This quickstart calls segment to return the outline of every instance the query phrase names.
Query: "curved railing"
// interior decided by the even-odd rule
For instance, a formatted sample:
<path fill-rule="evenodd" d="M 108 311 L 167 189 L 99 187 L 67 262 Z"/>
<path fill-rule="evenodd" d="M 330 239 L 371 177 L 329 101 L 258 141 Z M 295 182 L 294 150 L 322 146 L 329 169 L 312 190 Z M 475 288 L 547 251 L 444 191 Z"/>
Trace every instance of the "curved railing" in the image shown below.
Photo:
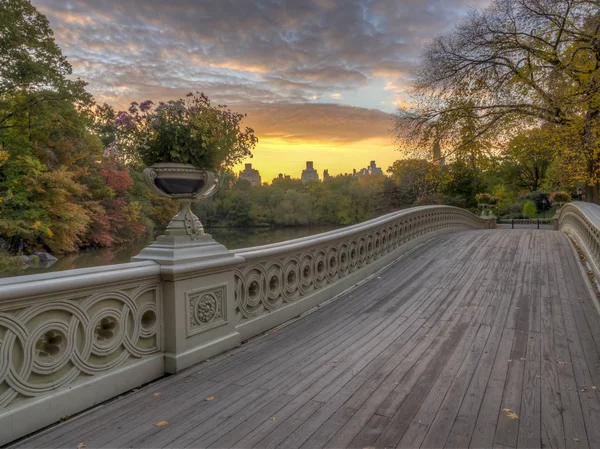
<path fill-rule="evenodd" d="M 314 306 L 325 297 L 329 298 L 378 270 L 420 242 L 442 233 L 464 229 L 489 228 L 492 221 L 478 217 L 465 210 L 447 206 L 423 206 L 392 213 L 366 222 L 338 230 L 284 242 L 233 251 L 246 260 L 235 271 L 236 321 L 242 329 L 247 323 L 291 305 L 309 297 L 315 297 L 304 306 L 292 308 L 289 313 L 283 314 L 277 319 L 267 319 L 264 326 L 252 325 L 252 330 L 246 336 L 278 324 Z M 326 295 L 315 296 L 326 291 Z"/>
<path fill-rule="evenodd" d="M 554 228 L 559 230 L 573 237 L 581 247 L 586 256 L 597 279 L 600 279 L 600 206 L 592 203 L 580 202 L 574 202 L 563 205 L 555 218 Z"/>
<path fill-rule="evenodd" d="M 397 212 L 336 231 L 259 247 L 230 251 L 206 236 L 198 241 L 175 242 L 170 250 L 177 256 L 165 262 L 158 258 L 127 264 L 0 279 L 0 445 L 168 373 L 173 373 L 240 344 L 243 340 L 283 323 L 364 280 L 418 244 L 443 233 L 464 229 L 489 228 L 494 222 L 476 216 L 465 210 L 444 206 L 425 206 Z"/>

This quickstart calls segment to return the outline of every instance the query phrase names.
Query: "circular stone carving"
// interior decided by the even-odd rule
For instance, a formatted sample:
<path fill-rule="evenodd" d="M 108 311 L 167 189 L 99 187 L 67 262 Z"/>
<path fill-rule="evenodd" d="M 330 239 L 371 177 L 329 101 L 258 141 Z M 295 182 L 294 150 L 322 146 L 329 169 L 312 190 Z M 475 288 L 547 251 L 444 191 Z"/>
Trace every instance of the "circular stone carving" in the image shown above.
<path fill-rule="evenodd" d="M 248 290 L 248 296 L 250 300 L 252 300 L 253 303 L 257 303 L 260 295 L 260 285 L 258 281 L 256 280 L 252 280 L 249 285 Z"/>
<path fill-rule="evenodd" d="M 94 334 L 96 338 L 96 341 L 100 342 L 105 343 L 111 340 L 118 332 L 118 324 L 116 320 L 112 317 L 104 317 L 97 323 L 94 330 Z"/>
<path fill-rule="evenodd" d="M 157 320 L 156 314 L 154 310 L 147 310 L 147 311 L 143 313 L 141 320 L 142 328 L 146 329 L 150 329 L 153 328 L 156 323 L 156 318 Z"/>
<path fill-rule="evenodd" d="M 36 352 L 38 357 L 42 360 L 49 361 L 55 359 L 62 351 L 66 341 L 65 335 L 60 331 L 56 329 L 52 329 L 45 332 L 39 339 L 36 344 Z"/>
<path fill-rule="evenodd" d="M 197 320 L 203 323 L 207 323 L 211 321 L 215 316 L 217 309 L 217 303 L 216 298 L 208 294 L 201 297 L 197 302 L 195 311 Z"/>

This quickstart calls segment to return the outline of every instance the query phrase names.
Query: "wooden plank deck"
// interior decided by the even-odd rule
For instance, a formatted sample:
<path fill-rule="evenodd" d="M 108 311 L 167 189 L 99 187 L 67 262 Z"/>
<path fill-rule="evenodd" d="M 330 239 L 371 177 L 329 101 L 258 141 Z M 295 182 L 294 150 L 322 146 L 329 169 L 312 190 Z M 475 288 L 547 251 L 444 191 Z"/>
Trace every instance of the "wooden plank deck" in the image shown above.
<path fill-rule="evenodd" d="M 456 448 L 600 448 L 600 317 L 583 279 L 578 262 L 566 237 L 552 230 L 499 230 L 495 231 L 469 231 L 445 236 L 418 248 L 372 280 L 302 318 L 202 364 L 159 381 L 19 442 L 16 447 L 94 447 L 329 448 L 355 447 Z M 154 425 L 162 420 L 169 423 L 160 427 Z"/>

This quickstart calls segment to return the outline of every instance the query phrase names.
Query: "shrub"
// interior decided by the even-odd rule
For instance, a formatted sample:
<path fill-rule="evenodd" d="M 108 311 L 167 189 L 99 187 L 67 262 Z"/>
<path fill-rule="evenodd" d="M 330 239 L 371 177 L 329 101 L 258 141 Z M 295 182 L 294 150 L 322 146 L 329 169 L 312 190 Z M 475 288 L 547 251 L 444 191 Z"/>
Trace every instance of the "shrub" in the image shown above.
<path fill-rule="evenodd" d="M 475 195 L 476 201 L 477 199 L 478 204 L 491 204 L 491 201 L 492 197 L 490 194 L 486 193 L 480 193 Z"/>
<path fill-rule="evenodd" d="M 527 218 L 535 218 L 537 215 L 537 210 L 536 206 L 534 202 L 530 200 L 525 203 L 523 209 L 523 215 Z"/>
<path fill-rule="evenodd" d="M 114 121 L 117 135 L 116 147 L 107 151 L 118 150 L 132 161 L 139 161 L 148 166 L 157 163 L 172 163 L 191 164 L 197 167 L 209 170 L 216 170 L 234 165 L 244 159 L 251 156 L 251 151 L 258 141 L 252 128 L 247 127 L 243 129 L 241 123 L 246 115 L 233 112 L 224 105 L 213 106 L 205 93 L 189 93 L 185 100 L 162 102 L 155 107 L 153 102 L 148 100 L 141 103 L 133 102 L 128 111 L 120 111 Z"/>
<path fill-rule="evenodd" d="M 565 203 L 570 201 L 571 199 L 570 194 L 564 191 L 560 191 L 558 192 L 553 192 L 550 196 L 550 201 L 552 204 L 559 203 Z"/>

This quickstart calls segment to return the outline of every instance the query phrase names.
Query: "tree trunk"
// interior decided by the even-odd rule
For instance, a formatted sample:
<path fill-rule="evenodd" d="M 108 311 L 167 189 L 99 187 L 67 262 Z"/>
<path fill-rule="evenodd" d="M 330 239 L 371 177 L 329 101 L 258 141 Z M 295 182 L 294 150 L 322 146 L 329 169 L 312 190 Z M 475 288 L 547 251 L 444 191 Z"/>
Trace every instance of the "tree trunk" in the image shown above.
<path fill-rule="evenodd" d="M 587 202 L 591 202 L 595 204 L 600 204 L 600 193 L 599 186 L 597 185 L 586 185 L 585 191 L 585 195 L 584 200 Z"/>
<path fill-rule="evenodd" d="M 600 115 L 600 110 L 594 108 L 588 110 L 586 113 L 583 137 L 583 143 L 584 149 L 587 159 L 587 176 L 585 201 L 600 205 L 599 179 L 600 167 L 600 162 L 598 152 L 598 143 L 594 134 L 594 128 L 597 126 Z"/>

